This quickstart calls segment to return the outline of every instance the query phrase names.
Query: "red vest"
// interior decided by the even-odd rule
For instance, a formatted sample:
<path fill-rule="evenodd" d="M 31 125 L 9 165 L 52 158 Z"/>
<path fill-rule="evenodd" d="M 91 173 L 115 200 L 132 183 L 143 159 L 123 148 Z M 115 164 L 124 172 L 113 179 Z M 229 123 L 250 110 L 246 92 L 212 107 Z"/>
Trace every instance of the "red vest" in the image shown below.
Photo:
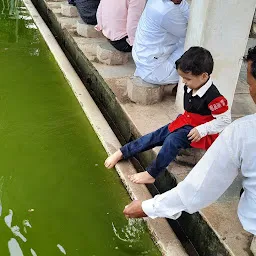
<path fill-rule="evenodd" d="M 188 87 L 184 86 L 184 106 L 185 112 L 181 115 L 178 116 L 176 120 L 169 124 L 169 131 L 172 132 L 186 125 L 191 125 L 189 126 L 195 127 L 210 121 L 214 119 L 213 115 L 217 115 L 226 112 L 228 108 L 227 100 L 221 95 L 216 87 L 212 84 L 211 86 L 201 98 L 197 95 L 193 97 L 192 94 L 192 90 L 189 92 L 187 92 L 187 88 Z M 203 149 L 207 150 L 212 144 L 218 136 L 218 134 L 214 134 L 212 135 L 208 135 L 204 137 L 197 142 L 191 143 L 191 147 Z"/>

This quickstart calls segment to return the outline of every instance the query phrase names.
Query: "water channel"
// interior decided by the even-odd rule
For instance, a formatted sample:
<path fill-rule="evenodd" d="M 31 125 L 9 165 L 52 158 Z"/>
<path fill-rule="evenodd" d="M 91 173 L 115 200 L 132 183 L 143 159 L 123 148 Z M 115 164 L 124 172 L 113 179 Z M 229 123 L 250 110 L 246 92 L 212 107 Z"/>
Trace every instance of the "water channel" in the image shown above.
<path fill-rule="evenodd" d="M 84 114 L 64 77 L 31 18 L 21 1 L 10 0 L 0 0 L 0 72 L 1 76 L 0 93 L 0 138 L 1 142 L 0 153 L 0 256 L 41 255 L 53 256 L 57 255 L 110 256 L 135 255 L 160 255 L 145 226 L 141 221 L 126 220 L 122 213 L 123 208 L 130 200 L 128 195 L 116 173 L 105 169 L 103 165 L 106 154 L 101 144 Z"/>

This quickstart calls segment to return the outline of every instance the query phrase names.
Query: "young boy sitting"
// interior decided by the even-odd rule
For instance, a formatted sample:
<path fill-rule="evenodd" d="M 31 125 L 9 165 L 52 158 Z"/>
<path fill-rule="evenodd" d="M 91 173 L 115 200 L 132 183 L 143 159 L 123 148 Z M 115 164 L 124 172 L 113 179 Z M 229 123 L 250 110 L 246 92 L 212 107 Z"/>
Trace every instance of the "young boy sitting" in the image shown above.
<path fill-rule="evenodd" d="M 184 106 L 185 112 L 172 122 L 155 131 L 127 144 L 106 159 L 105 164 L 106 168 L 111 168 L 115 166 L 118 161 L 122 159 L 128 159 L 136 154 L 153 148 L 157 146 L 162 146 L 155 160 L 147 167 L 145 172 L 138 173 L 129 177 L 132 182 L 139 184 L 154 183 L 155 179 L 175 158 L 181 148 L 185 149 L 190 147 L 203 149 L 207 150 L 217 137 L 220 132 L 231 122 L 231 117 L 227 101 L 220 93 L 213 83 L 210 76 L 213 70 L 214 63 L 211 53 L 207 50 L 201 47 L 192 47 L 182 55 L 176 62 L 176 68 L 184 83 Z"/>

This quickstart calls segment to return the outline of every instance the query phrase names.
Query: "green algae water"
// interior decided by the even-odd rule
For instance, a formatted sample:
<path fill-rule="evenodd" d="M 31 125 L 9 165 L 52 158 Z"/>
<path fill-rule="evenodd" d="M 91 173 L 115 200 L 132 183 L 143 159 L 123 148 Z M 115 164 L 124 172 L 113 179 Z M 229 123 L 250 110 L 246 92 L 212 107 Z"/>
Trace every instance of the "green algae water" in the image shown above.
<path fill-rule="evenodd" d="M 142 222 L 133 220 L 126 220 L 122 213 L 123 208 L 130 200 L 116 173 L 105 169 L 103 165 L 106 154 L 101 144 L 90 125 L 72 92 L 27 11 L 20 1 L 10 0 L 0 0 L 0 7 L 0 146 L 0 256 L 40 255 L 53 256 L 58 255 L 85 256 L 160 255 Z"/>

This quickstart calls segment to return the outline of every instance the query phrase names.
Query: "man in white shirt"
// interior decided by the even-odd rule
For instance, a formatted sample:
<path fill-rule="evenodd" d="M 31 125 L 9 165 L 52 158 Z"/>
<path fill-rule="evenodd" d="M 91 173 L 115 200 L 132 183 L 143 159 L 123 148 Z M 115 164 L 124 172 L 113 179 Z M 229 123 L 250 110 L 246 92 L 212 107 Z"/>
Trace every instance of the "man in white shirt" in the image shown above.
<path fill-rule="evenodd" d="M 138 200 L 134 201 L 124 209 L 124 214 L 130 218 L 146 217 L 147 216 L 151 218 L 164 217 L 172 219 L 176 219 L 180 217 L 182 210 L 191 214 L 209 205 L 218 199 L 227 189 L 232 183 L 238 174 L 240 169 L 243 177 L 243 186 L 244 192 L 242 193 L 238 207 L 238 215 L 243 228 L 254 235 L 251 247 L 252 253 L 256 256 L 256 158 L 256 113 L 237 120 L 227 127 L 221 134 L 186 178 L 173 189 L 151 199 L 142 202 Z M 251 96 L 256 104 L 256 47 L 249 49 L 248 54 L 245 58 L 247 62 L 247 79 Z"/>
<path fill-rule="evenodd" d="M 139 22 L 136 33 L 132 53 L 136 66 L 135 76 L 138 76 L 148 83 L 161 85 L 174 84 L 178 82 L 179 77 L 175 67 L 175 61 L 180 58 L 183 53 L 189 13 L 189 4 L 184 0 L 148 0 L 145 8 Z"/>

